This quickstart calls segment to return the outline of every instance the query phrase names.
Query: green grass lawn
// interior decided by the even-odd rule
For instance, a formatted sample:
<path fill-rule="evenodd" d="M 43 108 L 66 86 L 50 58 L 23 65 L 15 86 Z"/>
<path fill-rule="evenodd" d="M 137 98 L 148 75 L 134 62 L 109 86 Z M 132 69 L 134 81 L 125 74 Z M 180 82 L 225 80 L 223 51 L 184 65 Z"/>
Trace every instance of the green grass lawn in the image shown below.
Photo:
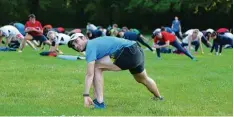
<path fill-rule="evenodd" d="M 42 116 L 53 115 L 55 116 L 68 115 L 72 116 L 77 115 L 81 116 L 86 115 L 120 115 L 125 116 L 130 115 L 134 115 L 138 116 L 142 115 L 161 116 L 172 115 L 197 116 L 201 115 L 212 116 L 231 116 L 233 112 L 233 90 L 232 71 L 233 67 L 232 58 L 232 49 L 223 49 L 223 56 L 208 55 L 208 49 L 205 49 L 205 55 L 197 54 L 196 58 L 200 61 L 194 62 L 184 55 L 180 55 L 170 54 L 171 55 L 162 54 L 162 60 L 156 59 L 156 55 L 149 51 L 145 51 L 145 66 L 149 76 L 157 82 L 159 89 L 165 100 L 163 101 L 155 101 L 151 99 L 152 96 L 145 87 L 135 82 L 133 78 L 128 71 L 114 72 L 105 72 L 104 75 L 105 82 L 104 91 L 105 102 L 108 107 L 104 110 L 96 110 L 88 109 L 83 107 L 83 96 L 85 69 L 86 61 L 70 61 L 62 60 L 51 57 L 43 57 L 39 56 L 38 52 L 26 47 L 23 53 L 11 52 L 0 52 L 0 116 L 13 116 L 20 115 L 34 116 L 38 115 Z M 63 46 L 64 53 L 76 55 L 76 52 Z"/>

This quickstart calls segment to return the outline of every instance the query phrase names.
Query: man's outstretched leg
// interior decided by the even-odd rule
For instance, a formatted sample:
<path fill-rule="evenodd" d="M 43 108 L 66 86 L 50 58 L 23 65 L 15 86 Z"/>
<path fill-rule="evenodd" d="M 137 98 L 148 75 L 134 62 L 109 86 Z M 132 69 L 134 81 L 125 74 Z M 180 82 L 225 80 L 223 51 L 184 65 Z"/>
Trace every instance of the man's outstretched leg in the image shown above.
<path fill-rule="evenodd" d="M 93 83 L 95 94 L 95 98 L 98 100 L 95 100 L 99 103 L 103 103 L 103 84 L 104 86 L 103 82 L 104 84 L 103 80 L 102 71 L 100 68 L 95 68 L 95 73 L 93 81 Z"/>
<path fill-rule="evenodd" d="M 153 95 L 161 100 L 163 100 L 163 99 L 160 94 L 156 84 L 154 80 L 147 76 L 147 74 L 145 70 L 142 72 L 137 74 L 133 74 L 134 77 L 137 82 L 142 84 L 146 86 L 147 88 Z"/>
<path fill-rule="evenodd" d="M 106 56 L 102 58 L 103 59 L 98 60 L 96 64 L 95 65 L 95 72 L 93 81 L 94 95 L 94 100 L 93 100 L 95 108 L 105 108 L 103 93 L 104 80 L 103 79 L 103 71 L 120 71 L 121 69 L 119 68 L 111 62 L 111 60 L 109 56 Z"/>

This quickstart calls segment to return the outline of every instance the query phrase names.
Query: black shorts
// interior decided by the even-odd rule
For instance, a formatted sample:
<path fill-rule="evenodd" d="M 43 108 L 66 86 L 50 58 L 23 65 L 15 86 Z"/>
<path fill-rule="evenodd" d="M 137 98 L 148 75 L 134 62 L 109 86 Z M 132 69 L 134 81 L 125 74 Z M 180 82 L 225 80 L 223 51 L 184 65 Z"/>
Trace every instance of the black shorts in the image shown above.
<path fill-rule="evenodd" d="M 127 69 L 132 73 L 130 74 L 135 74 L 140 73 L 144 71 L 144 54 L 142 49 L 136 44 L 133 45 L 128 47 L 126 47 L 122 48 L 118 53 L 118 54 L 115 55 L 115 59 L 114 64 L 116 65 L 123 70 L 127 70 Z"/>
<path fill-rule="evenodd" d="M 20 45 L 19 41 L 12 41 L 7 45 L 11 48 L 19 48 L 20 46 Z"/>

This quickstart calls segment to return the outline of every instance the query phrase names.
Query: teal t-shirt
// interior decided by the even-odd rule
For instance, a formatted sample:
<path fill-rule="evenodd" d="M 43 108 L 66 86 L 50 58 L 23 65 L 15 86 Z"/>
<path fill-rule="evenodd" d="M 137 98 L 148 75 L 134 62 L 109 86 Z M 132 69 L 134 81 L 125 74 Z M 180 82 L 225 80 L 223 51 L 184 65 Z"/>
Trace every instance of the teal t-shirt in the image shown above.
<path fill-rule="evenodd" d="M 128 47 L 136 43 L 135 41 L 125 40 L 127 39 L 120 38 L 109 36 L 105 36 L 101 37 L 95 38 L 92 40 L 88 40 L 86 47 L 86 59 L 87 63 L 98 60 L 106 56 L 109 56 L 113 54 L 119 50 L 125 47 Z"/>

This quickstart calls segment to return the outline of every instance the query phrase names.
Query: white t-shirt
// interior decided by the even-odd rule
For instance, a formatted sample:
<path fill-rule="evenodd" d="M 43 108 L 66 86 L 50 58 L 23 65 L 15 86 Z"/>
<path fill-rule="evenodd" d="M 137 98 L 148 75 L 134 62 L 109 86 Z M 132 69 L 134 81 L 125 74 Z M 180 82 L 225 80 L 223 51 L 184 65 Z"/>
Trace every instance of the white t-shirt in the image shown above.
<path fill-rule="evenodd" d="M 233 34 L 229 32 L 225 32 L 227 33 L 224 33 L 224 36 L 228 37 L 232 39 L 233 39 Z"/>
<path fill-rule="evenodd" d="M 13 41 L 15 39 L 23 38 L 23 35 L 19 32 L 17 28 L 11 25 L 7 25 L 0 28 L 0 30 L 4 33 L 2 35 L 8 39 L 13 37 Z"/>
<path fill-rule="evenodd" d="M 192 36 L 194 29 L 191 29 L 185 32 L 185 33 L 187 36 L 181 41 L 184 43 L 188 44 L 188 40 L 190 36 Z M 199 31 L 197 36 L 194 40 L 193 38 L 191 42 L 195 41 L 199 41 L 199 37 L 200 39 L 203 35 L 203 33 Z"/>
<path fill-rule="evenodd" d="M 192 35 L 194 30 L 195 29 L 191 29 L 187 31 L 184 33 L 187 35 Z M 202 37 L 203 35 L 203 33 L 199 31 L 198 34 L 198 36 Z"/>
<path fill-rule="evenodd" d="M 58 33 L 58 35 L 57 35 L 59 39 L 59 44 L 64 44 L 64 45 L 68 43 L 70 41 L 71 37 L 67 35 L 62 33 Z"/>
<path fill-rule="evenodd" d="M 63 44 L 64 45 L 68 43 L 71 38 L 69 38 L 71 37 L 67 35 L 62 33 L 56 33 L 56 35 L 54 39 L 51 41 L 54 41 L 56 45 Z"/>

